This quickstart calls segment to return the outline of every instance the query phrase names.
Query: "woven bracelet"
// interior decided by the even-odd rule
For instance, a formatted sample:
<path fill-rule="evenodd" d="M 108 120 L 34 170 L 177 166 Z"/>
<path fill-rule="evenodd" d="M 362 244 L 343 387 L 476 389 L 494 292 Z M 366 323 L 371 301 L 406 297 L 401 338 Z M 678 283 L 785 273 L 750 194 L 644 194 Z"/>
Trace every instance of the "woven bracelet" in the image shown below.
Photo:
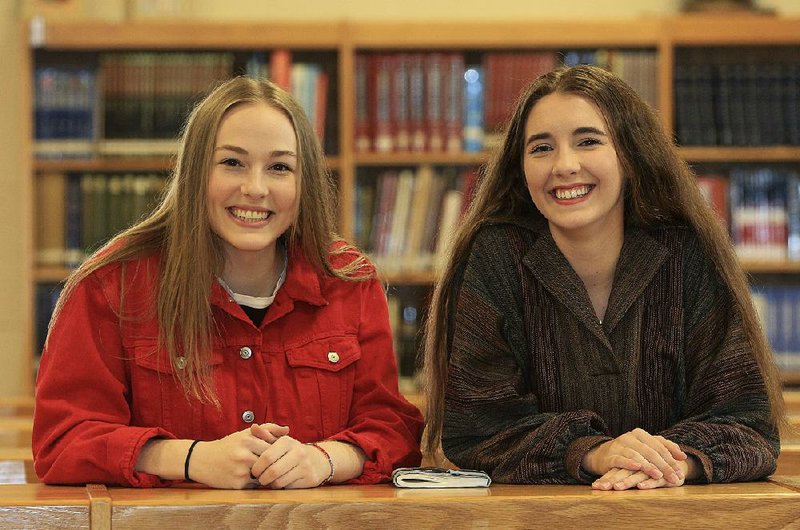
<path fill-rule="evenodd" d="M 329 453 L 321 446 L 316 443 L 307 443 L 306 445 L 312 446 L 321 451 L 328 461 L 330 468 L 330 472 L 329 476 L 322 481 L 318 486 L 321 486 L 326 484 L 333 479 L 335 472 L 335 466 L 333 461 Z"/>

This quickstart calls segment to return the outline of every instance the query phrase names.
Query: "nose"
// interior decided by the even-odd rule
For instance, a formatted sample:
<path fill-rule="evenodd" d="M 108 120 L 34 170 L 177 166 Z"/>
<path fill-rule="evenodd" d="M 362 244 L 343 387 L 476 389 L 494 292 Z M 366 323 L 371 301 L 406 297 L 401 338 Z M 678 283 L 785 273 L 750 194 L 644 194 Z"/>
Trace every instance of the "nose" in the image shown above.
<path fill-rule="evenodd" d="M 557 150 L 553 163 L 552 172 L 554 176 L 567 175 L 572 175 L 578 172 L 580 168 L 579 158 L 573 149 L 565 148 L 561 148 Z"/>
<path fill-rule="evenodd" d="M 241 193 L 246 196 L 259 198 L 265 196 L 269 193 L 267 178 L 260 170 L 253 170 L 248 173 L 241 186 Z"/>

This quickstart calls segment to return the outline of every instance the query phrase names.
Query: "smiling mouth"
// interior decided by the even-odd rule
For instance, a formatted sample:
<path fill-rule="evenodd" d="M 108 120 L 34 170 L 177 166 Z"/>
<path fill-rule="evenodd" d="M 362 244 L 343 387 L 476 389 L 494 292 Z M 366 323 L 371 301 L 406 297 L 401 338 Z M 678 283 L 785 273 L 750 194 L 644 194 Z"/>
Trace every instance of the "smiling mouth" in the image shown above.
<path fill-rule="evenodd" d="M 593 185 L 583 185 L 570 188 L 559 188 L 551 191 L 550 194 L 559 200 L 565 200 L 581 198 L 589 194 L 595 186 Z"/>
<path fill-rule="evenodd" d="M 259 223 L 268 220 L 275 213 L 269 210 L 263 211 L 247 210 L 234 207 L 226 208 L 230 214 L 238 220 L 247 223 Z"/>

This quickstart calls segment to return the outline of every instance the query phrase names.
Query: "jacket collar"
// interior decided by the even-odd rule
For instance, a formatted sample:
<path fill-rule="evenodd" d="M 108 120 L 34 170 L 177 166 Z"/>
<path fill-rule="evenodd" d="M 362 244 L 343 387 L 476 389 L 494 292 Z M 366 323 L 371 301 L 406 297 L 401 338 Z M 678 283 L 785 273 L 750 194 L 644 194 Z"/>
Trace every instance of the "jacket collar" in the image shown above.
<path fill-rule="evenodd" d="M 306 302 L 312 305 L 323 306 L 328 304 L 327 298 L 323 297 L 320 276 L 316 271 L 298 246 L 293 246 L 289 251 L 287 270 L 284 284 L 278 291 L 272 306 L 276 309 L 269 312 L 273 314 L 277 312 L 284 314 L 292 309 L 296 301 Z M 220 283 L 215 281 L 212 287 L 211 298 L 211 303 L 224 308 L 232 302 L 227 292 Z M 271 320 L 283 315 L 276 315 Z"/>
<path fill-rule="evenodd" d="M 523 258 L 523 262 L 543 286 L 610 350 L 613 350 L 606 334 L 610 334 L 651 281 L 669 254 L 666 248 L 643 230 L 635 227 L 626 227 L 623 244 L 617 264 L 608 304 L 603 324 L 596 318 L 588 293 L 583 283 L 566 258 L 556 245 L 545 223 L 540 223 L 535 229 L 538 236 Z M 647 255 L 647 259 L 640 258 Z"/>

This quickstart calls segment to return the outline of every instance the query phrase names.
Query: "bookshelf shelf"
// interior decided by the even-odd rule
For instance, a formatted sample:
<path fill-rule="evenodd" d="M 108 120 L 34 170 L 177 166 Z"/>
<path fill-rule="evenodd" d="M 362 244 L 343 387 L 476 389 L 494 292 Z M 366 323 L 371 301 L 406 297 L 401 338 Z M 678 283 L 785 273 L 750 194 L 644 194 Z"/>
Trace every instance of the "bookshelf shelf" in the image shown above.
<path fill-rule="evenodd" d="M 38 172 L 53 172 L 118 171 L 167 171 L 172 165 L 172 157 L 126 157 L 79 159 L 34 160 L 34 170 Z"/>
<path fill-rule="evenodd" d="M 34 271 L 34 280 L 38 283 L 58 283 L 64 281 L 73 270 L 65 267 L 51 266 L 38 266 Z"/>
<path fill-rule="evenodd" d="M 494 54 L 600 49 L 651 54 L 655 65 L 651 85 L 666 128 L 673 134 L 682 100 L 675 95 L 676 70 L 686 49 L 716 47 L 800 47 L 800 20 L 766 16 L 695 15 L 664 18 L 650 17 L 629 20 L 452 22 L 436 24 L 434 32 L 427 21 L 250 24 L 246 23 L 157 23 L 48 22 L 28 32 L 29 49 L 24 59 L 23 105 L 33 111 L 36 62 L 91 57 L 94 62 L 108 52 L 126 54 L 133 52 L 234 52 L 236 69 L 248 53 L 287 49 L 300 56 L 317 57 L 332 73 L 328 102 L 330 127 L 325 130 L 326 139 L 333 139 L 328 165 L 336 177 L 340 205 L 339 230 L 344 237 L 359 244 L 361 225 L 356 217 L 363 212 L 364 186 L 374 199 L 384 170 L 429 169 L 458 172 L 445 187 L 448 192 L 465 181 L 464 172 L 486 163 L 489 152 L 364 152 L 357 143 L 359 99 L 357 95 L 358 62 L 361 55 L 462 54 L 468 66 Z M 35 159 L 35 145 L 32 139 L 26 147 L 26 202 L 36 206 L 38 180 L 81 173 L 168 173 L 173 161 L 171 156 L 120 156 L 85 159 Z M 699 145 L 680 149 L 688 162 L 718 166 L 734 164 L 794 166 L 800 164 L 800 145 L 729 147 L 703 147 Z M 37 285 L 62 282 L 72 270 L 64 267 L 40 266 L 36 264 L 36 243 L 32 241 L 28 271 L 30 280 L 22 287 L 33 301 Z M 800 261 L 747 261 L 742 264 L 750 274 L 781 275 L 794 281 L 800 277 Z M 429 272 L 385 273 L 382 279 L 394 287 L 401 286 L 423 292 L 435 282 L 435 273 Z M 30 343 L 34 345 L 36 304 L 30 303 Z M 784 373 L 786 384 L 800 385 L 800 371 Z M 41 218 L 34 206 L 30 214 L 31 239 Z M 30 138 L 36 122 L 30 119 L 21 133 Z M 34 355 L 30 353 L 25 374 L 33 373 Z M 492 129 L 487 119 L 485 129 Z"/>
<path fill-rule="evenodd" d="M 73 23 L 48 23 L 41 33 L 32 32 L 31 47 L 56 50 L 168 50 L 217 49 L 228 50 L 285 47 L 296 49 L 317 49 L 321 48 L 338 49 L 343 41 L 342 26 L 338 24 L 314 23 L 270 24 L 268 30 L 263 24 L 173 23 L 148 22 L 144 23 L 118 23 L 77 22 Z"/>
<path fill-rule="evenodd" d="M 794 370 L 790 371 L 784 371 L 780 374 L 784 385 L 789 386 L 800 386 L 800 370 Z"/>
<path fill-rule="evenodd" d="M 767 147 L 682 147 L 681 152 L 685 159 L 691 162 L 718 162 L 722 163 L 741 162 L 764 162 L 768 163 L 785 162 L 800 162 L 800 146 L 769 146 Z"/>
<path fill-rule="evenodd" d="M 375 153 L 360 153 L 354 156 L 354 163 L 358 166 L 390 166 L 411 165 L 416 166 L 424 164 L 433 165 L 479 165 L 486 162 L 488 154 L 483 152 L 473 153 L 419 152 L 420 153 L 409 152 L 407 153 L 389 153 L 385 154 Z"/>
<path fill-rule="evenodd" d="M 786 260 L 776 261 L 761 261 L 743 260 L 742 263 L 743 268 L 749 273 L 754 274 L 800 274 L 800 261 L 790 261 Z"/>

